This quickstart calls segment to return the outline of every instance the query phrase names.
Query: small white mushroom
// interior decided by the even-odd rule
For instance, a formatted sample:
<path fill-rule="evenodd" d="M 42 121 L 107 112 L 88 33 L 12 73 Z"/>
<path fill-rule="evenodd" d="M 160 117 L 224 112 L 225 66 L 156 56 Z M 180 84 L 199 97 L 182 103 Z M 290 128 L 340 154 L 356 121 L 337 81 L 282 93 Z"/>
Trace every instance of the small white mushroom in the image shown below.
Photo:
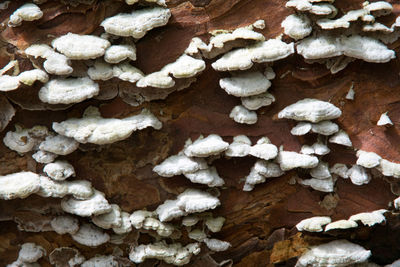
<path fill-rule="evenodd" d="M 300 121 L 304 120 L 309 121 L 315 123 L 326 120 L 334 119 L 340 117 L 342 113 L 341 110 L 332 104 L 331 103 L 315 99 L 306 98 L 284 108 L 278 115 L 279 118 L 283 118 L 292 119 Z"/>
<path fill-rule="evenodd" d="M 364 9 L 371 13 L 376 17 L 387 15 L 391 13 L 393 9 L 392 5 L 389 3 L 385 1 L 376 1 L 378 2 L 368 3 L 370 2 L 365 2 Z"/>
<path fill-rule="evenodd" d="M 124 81 L 127 81 L 131 83 L 134 83 L 141 80 L 142 79 L 144 75 L 140 70 L 126 62 L 121 63 L 113 66 L 113 76 L 118 78 Z M 136 85 L 140 87 L 138 84 Z"/>
<path fill-rule="evenodd" d="M 7 91 L 11 91 L 17 89 L 20 85 L 20 80 L 18 76 L 1 75 L 0 78 L 0 91 L 7 92 Z"/>
<path fill-rule="evenodd" d="M 203 241 L 211 251 L 217 251 L 215 252 L 225 251 L 231 247 L 231 244 L 228 242 L 216 239 L 213 239 L 205 238 Z"/>
<path fill-rule="evenodd" d="M 196 216 L 190 215 L 191 216 L 187 216 L 182 219 L 182 225 L 187 226 L 185 227 L 190 227 L 195 225 L 199 222 L 200 218 Z"/>
<path fill-rule="evenodd" d="M 92 216 L 92 222 L 99 227 L 103 228 L 104 229 L 108 229 L 121 226 L 122 222 L 121 211 L 119 206 L 115 204 L 111 204 L 111 208 L 110 212 L 102 214 L 96 216 Z"/>
<path fill-rule="evenodd" d="M 40 143 L 39 148 L 41 150 L 45 151 L 50 152 L 57 155 L 67 155 L 73 152 L 79 147 L 79 143 L 72 138 L 67 137 L 62 135 L 48 135 L 45 140 Z"/>
<path fill-rule="evenodd" d="M 111 206 L 105 198 L 103 193 L 94 189 L 94 193 L 89 199 L 81 200 L 71 197 L 64 198 L 61 202 L 61 208 L 66 212 L 80 216 L 85 217 L 89 217 L 89 216 L 102 214 L 110 212 L 113 208 Z"/>
<path fill-rule="evenodd" d="M 351 180 L 352 183 L 356 185 L 360 185 L 367 184 L 370 182 L 371 178 L 370 174 L 366 171 L 366 169 L 361 166 L 357 165 L 353 165 L 348 171 L 348 175 Z"/>
<path fill-rule="evenodd" d="M 347 220 L 339 220 L 328 224 L 325 228 L 325 232 L 335 230 L 349 229 L 358 227 L 358 225 L 355 221 Z"/>
<path fill-rule="evenodd" d="M 331 223 L 331 218 L 326 216 L 322 216 L 318 217 L 314 217 L 306 219 L 303 220 L 296 225 L 296 227 L 298 231 L 316 232 L 320 232 L 324 231 L 323 226 L 328 224 Z"/>
<path fill-rule="evenodd" d="M 286 17 L 286 18 L 281 24 L 281 25 L 284 29 L 284 33 L 289 36 L 296 40 L 305 38 L 306 37 L 312 32 L 311 22 L 309 18 L 308 17 L 304 15 L 293 14 Z"/>
<path fill-rule="evenodd" d="M 86 223 L 82 225 L 76 233 L 71 235 L 72 239 L 79 243 L 80 244 L 91 247 L 95 247 L 103 244 L 109 241 L 110 240 L 110 236 L 106 233 L 105 233 L 99 228 L 93 225 Z"/>
<path fill-rule="evenodd" d="M 137 210 L 130 215 L 130 220 L 132 225 L 137 229 L 139 229 L 143 227 L 143 224 L 146 219 L 154 216 L 154 212 L 152 212 L 144 210 Z"/>
<path fill-rule="evenodd" d="M 366 168 L 373 168 L 380 165 L 380 162 L 382 158 L 377 154 L 373 152 L 367 152 L 362 150 L 358 150 L 356 154 L 358 158 L 356 164 L 362 166 Z"/>
<path fill-rule="evenodd" d="M 319 155 L 325 155 L 329 153 L 330 153 L 330 149 L 325 144 L 320 141 L 318 141 L 311 146 L 314 152 L 314 154 Z"/>
<path fill-rule="evenodd" d="M 251 169 L 251 170 L 248 176 L 246 176 L 245 180 L 245 184 L 243 188 L 244 191 L 249 191 L 253 190 L 254 186 L 254 185 L 265 182 L 266 178 L 278 177 L 284 174 L 284 173 L 281 169 L 278 164 L 270 162 L 263 160 L 258 160 Z"/>
<path fill-rule="evenodd" d="M 361 213 L 353 215 L 348 219 L 351 221 L 360 221 L 362 224 L 370 227 L 376 224 L 380 224 L 386 221 L 386 219 L 384 215 L 382 214 L 386 212 L 386 210 L 375 210 L 377 211 L 367 212 Z"/>
<path fill-rule="evenodd" d="M 15 125 L 15 132 L 9 131 L 3 139 L 4 144 L 10 149 L 15 151 L 19 153 L 26 153 L 33 150 L 41 138 L 45 137 L 48 133 L 48 129 L 43 126 L 35 126 L 31 129 L 23 128 L 19 125 Z M 37 132 L 41 136 L 34 136 Z M 42 135 L 39 133 L 44 133 Z"/>
<path fill-rule="evenodd" d="M 98 95 L 99 91 L 99 86 L 87 77 L 82 78 L 55 79 L 51 80 L 42 87 L 39 91 L 39 97 L 41 101 L 52 104 L 66 104 L 77 103 L 94 96 Z"/>
<path fill-rule="evenodd" d="M 238 97 L 245 97 L 257 95 L 261 94 L 266 92 L 271 85 L 271 82 L 260 72 L 245 72 L 236 75 L 230 78 L 224 78 L 220 79 L 219 83 L 222 89 L 223 89 L 229 94 Z"/>
<path fill-rule="evenodd" d="M 148 127 L 152 127 L 159 130 L 162 126 L 161 122 L 149 111 L 145 109 L 140 114 L 127 117 L 123 119 L 106 118 L 102 118 L 98 109 L 98 108 L 90 106 L 86 109 L 82 118 L 72 118 L 62 122 L 53 122 L 53 129 L 58 133 L 65 136 L 70 137 L 81 143 L 108 144 L 128 138 L 132 133 L 134 131 L 143 129 Z"/>
<path fill-rule="evenodd" d="M 235 122 L 243 124 L 254 124 L 256 123 L 258 119 L 257 117 L 257 113 L 253 111 L 251 111 L 247 109 L 243 106 L 241 105 L 236 105 L 231 111 L 229 115 L 229 117 L 233 119 Z"/>
<path fill-rule="evenodd" d="M 257 143 L 250 148 L 250 152 L 249 154 L 253 156 L 261 159 L 268 160 L 275 158 L 278 154 L 278 149 L 275 145 L 271 144 L 270 140 L 265 137 L 258 139 Z"/>
<path fill-rule="evenodd" d="M 278 155 L 277 161 L 280 165 L 280 167 L 283 171 L 287 171 L 296 168 L 313 168 L 317 166 L 319 161 L 317 157 L 313 156 L 305 155 L 295 152 L 289 151 L 280 151 Z"/>
<path fill-rule="evenodd" d="M 158 7 L 152 8 L 147 8 L 139 10 L 135 10 L 131 13 L 123 13 L 115 15 L 116 16 L 109 17 L 102 22 L 101 25 L 107 33 L 119 36 L 128 37 L 130 36 L 136 39 L 142 38 L 148 31 L 154 28 L 166 25 L 171 15 L 171 13 L 169 9 Z"/>
<path fill-rule="evenodd" d="M 352 84 L 348 92 L 349 93 L 347 93 L 345 98 L 349 100 L 354 100 L 355 94 L 355 92 L 353 88 L 354 88 L 354 84 Z"/>
<path fill-rule="evenodd" d="M 36 5 L 32 3 L 27 3 L 17 8 L 14 12 L 10 17 L 8 24 L 9 26 L 14 27 L 21 25 L 22 21 L 34 21 L 40 19 L 43 15 L 43 13 L 40 8 Z"/>
<path fill-rule="evenodd" d="M 75 176 L 75 172 L 74 168 L 71 164 L 66 161 L 57 161 L 53 163 L 46 164 L 43 170 L 49 177 L 55 180 L 60 181 L 64 180 L 72 176 Z"/>
<path fill-rule="evenodd" d="M 136 60 L 136 47 L 133 45 L 121 44 L 123 45 L 111 45 L 105 52 L 104 59 L 107 63 L 116 64 L 128 58 L 133 61 Z"/>
<path fill-rule="evenodd" d="M 365 262 L 371 255 L 371 251 L 367 250 L 360 246 L 352 243 L 346 240 L 336 240 L 329 242 L 312 248 L 298 259 L 296 266 L 300 267 L 313 266 L 347 266 L 359 263 Z"/>
<path fill-rule="evenodd" d="M 225 152 L 226 157 L 245 157 L 245 156 L 249 155 L 251 146 L 251 141 L 247 136 L 243 135 L 238 135 L 233 138 L 233 141 L 229 146 Z"/>
<path fill-rule="evenodd" d="M 345 131 L 341 130 L 338 131 L 340 132 L 338 132 L 331 137 L 329 138 L 329 142 L 345 146 L 350 147 L 352 147 L 352 143 L 348 135 Z"/>
<path fill-rule="evenodd" d="M 52 219 L 51 222 L 51 226 L 56 233 L 60 235 L 67 234 L 75 234 L 79 229 L 79 224 L 77 219 L 71 216 L 67 215 L 65 216 L 58 216 Z"/>
<path fill-rule="evenodd" d="M 388 126 L 393 125 L 393 123 L 387 114 L 387 112 L 386 112 L 382 114 L 381 114 L 380 118 L 377 123 L 378 126 Z"/>
<path fill-rule="evenodd" d="M 206 157 L 219 154 L 226 150 L 229 146 L 229 143 L 225 142 L 221 137 L 215 134 L 211 134 L 206 137 L 201 136 L 195 141 L 184 149 L 184 154 L 189 157 Z"/>
<path fill-rule="evenodd" d="M 64 267 L 69 266 L 73 267 L 78 266 L 85 261 L 85 259 L 80 253 L 77 249 L 68 247 L 58 247 L 60 248 L 56 248 L 49 254 L 49 258 L 50 262 L 53 266 L 60 267 Z"/>
<path fill-rule="evenodd" d="M 25 198 L 32 194 L 37 192 L 40 188 L 40 180 L 39 176 L 35 173 L 31 172 L 17 172 L 19 173 L 7 174 L 9 175 L 0 176 L 0 199 L 8 200 L 18 198 Z"/>
<path fill-rule="evenodd" d="M 103 56 L 107 48 L 111 45 L 109 41 L 99 37 L 91 35 L 82 35 L 71 33 L 67 34 L 57 38 L 52 41 L 52 46 L 61 53 L 71 59 L 78 60 L 92 59 Z"/>
<path fill-rule="evenodd" d="M 246 108 L 250 110 L 257 110 L 262 107 L 271 105 L 274 101 L 275 103 L 275 97 L 271 94 L 267 92 L 264 93 L 252 96 L 246 97 L 242 97 L 241 100 L 242 105 Z"/>

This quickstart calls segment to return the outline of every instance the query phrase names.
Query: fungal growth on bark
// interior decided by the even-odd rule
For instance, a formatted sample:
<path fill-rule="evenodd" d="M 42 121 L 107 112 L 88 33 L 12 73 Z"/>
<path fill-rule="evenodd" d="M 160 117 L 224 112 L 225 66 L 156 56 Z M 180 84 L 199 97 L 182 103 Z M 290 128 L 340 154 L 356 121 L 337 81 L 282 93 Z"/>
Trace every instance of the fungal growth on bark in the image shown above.
<path fill-rule="evenodd" d="M 400 34 L 400 7 L 395 1 L 329 0 L 221 0 L 205 1 L 125 0 L 30 0 L 0 2 L 0 132 L 0 259 L 0 266 L 51 266 L 62 267 L 123 266 L 397 266 L 399 262 L 400 158 L 398 133 L 400 69 L 397 59 Z"/>

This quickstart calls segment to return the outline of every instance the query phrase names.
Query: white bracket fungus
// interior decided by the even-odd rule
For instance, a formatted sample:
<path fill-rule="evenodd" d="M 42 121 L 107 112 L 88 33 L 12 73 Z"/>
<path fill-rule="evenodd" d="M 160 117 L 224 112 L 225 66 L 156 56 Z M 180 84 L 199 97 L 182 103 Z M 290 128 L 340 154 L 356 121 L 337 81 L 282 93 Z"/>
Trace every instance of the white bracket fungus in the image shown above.
<path fill-rule="evenodd" d="M 317 1 L 307 0 L 290 0 L 286 3 L 286 7 L 294 8 L 299 11 L 304 12 L 308 12 L 317 15 L 326 16 L 328 15 L 332 17 L 336 16 L 337 12 L 337 9 L 332 5 L 328 3 L 317 3 L 313 3 Z M 334 2 L 334 0 L 330 0 L 326 2 Z"/>
<path fill-rule="evenodd" d="M 68 247 L 58 247 L 60 248 L 55 248 L 49 255 L 49 259 L 51 264 L 56 267 L 64 267 L 68 266 L 72 267 L 79 266 L 83 261 L 84 263 L 85 259 L 80 253 L 77 249 Z"/>
<path fill-rule="evenodd" d="M 57 162 L 47 164 L 44 166 L 43 171 L 51 178 L 55 180 L 60 181 L 64 180 L 72 176 L 75 176 L 75 172 L 74 168 L 71 164 L 66 161 L 55 161 Z"/>
<path fill-rule="evenodd" d="M 385 1 L 378 1 L 371 3 L 365 2 L 364 9 L 371 13 L 376 17 L 383 16 L 390 14 L 392 12 L 393 8 L 391 4 Z"/>
<path fill-rule="evenodd" d="M 128 233 L 132 231 L 132 226 L 130 220 L 130 214 L 122 211 L 121 214 L 121 225 L 112 228 L 115 233 L 120 235 Z"/>
<path fill-rule="evenodd" d="M 57 155 L 67 155 L 73 152 L 79 147 L 79 143 L 77 142 L 72 138 L 67 137 L 62 135 L 48 135 L 45 140 L 40 143 L 39 148 L 41 150 L 53 153 Z"/>
<path fill-rule="evenodd" d="M 122 222 L 121 211 L 119 206 L 115 204 L 111 204 L 111 210 L 110 212 L 95 216 L 92 217 L 92 222 L 99 227 L 103 228 L 104 229 L 108 229 L 121 226 Z"/>
<path fill-rule="evenodd" d="M 0 132 L 2 132 L 7 126 L 14 116 L 16 111 L 12 105 L 10 103 L 5 96 L 0 96 Z"/>
<path fill-rule="evenodd" d="M 40 100 L 46 103 L 55 104 L 65 104 L 78 103 L 84 100 L 92 97 L 98 95 L 99 91 L 99 86 L 95 83 L 88 77 L 82 78 L 55 79 L 53 79 L 46 83 L 39 91 L 39 96 Z"/>
<path fill-rule="evenodd" d="M 347 93 L 345 98 L 348 100 L 354 100 L 355 97 L 354 84 L 353 82 L 352 84 L 348 92 L 349 93 Z"/>
<path fill-rule="evenodd" d="M 278 177 L 284 174 L 284 173 L 281 169 L 278 164 L 270 162 L 263 160 L 258 160 L 251 169 L 249 174 L 245 179 L 245 184 L 243 188 L 243 191 L 249 191 L 253 190 L 254 186 L 254 185 L 259 184 L 265 182 L 266 178 Z"/>
<path fill-rule="evenodd" d="M 219 176 L 215 167 L 211 167 L 206 169 L 195 171 L 197 172 L 189 173 L 184 173 L 184 176 L 189 179 L 192 183 L 196 183 L 205 184 L 211 187 L 216 187 L 223 186 L 224 184 L 224 180 Z"/>
<path fill-rule="evenodd" d="M 70 60 L 65 56 L 61 54 L 56 52 L 49 46 L 45 44 L 35 44 L 28 47 L 25 51 L 25 53 L 30 56 L 37 57 L 45 58 L 47 60 L 43 64 L 44 69 L 50 74 L 61 75 L 67 75 L 72 73 L 74 71 L 70 65 Z"/>
<path fill-rule="evenodd" d="M 294 53 L 294 43 L 290 43 L 288 44 L 280 40 L 276 39 L 272 39 L 263 42 L 259 42 L 251 46 L 234 50 L 225 54 L 219 59 L 212 64 L 212 66 L 215 70 L 220 71 L 246 70 L 251 68 L 255 62 L 260 63 L 272 62 L 281 59 L 285 58 Z"/>
<path fill-rule="evenodd" d="M 92 66 L 88 68 L 87 73 L 90 79 L 95 80 L 101 80 L 105 81 L 110 79 L 114 77 L 114 67 L 106 63 L 101 60 L 97 59 Z M 116 77 L 117 77 L 123 73 L 122 70 L 121 73 L 117 73 Z M 116 69 L 117 70 L 121 70 L 121 69 L 119 65 Z"/>
<path fill-rule="evenodd" d="M 50 152 L 39 150 L 31 156 L 37 162 L 43 164 L 47 164 L 52 162 L 56 159 L 58 155 L 54 154 Z"/>
<path fill-rule="evenodd" d="M 16 10 L 14 12 L 10 17 L 8 24 L 9 26 L 14 27 L 21 25 L 22 21 L 32 21 L 40 19 L 43 15 L 43 13 L 40 8 L 36 5 L 31 3 L 28 3 L 23 5 Z"/>
<path fill-rule="evenodd" d="M 103 193 L 94 189 L 94 194 L 90 198 L 82 200 L 71 197 L 63 198 L 61 202 L 61 208 L 66 212 L 80 216 L 84 217 L 88 217 L 94 215 L 98 215 L 110 212 L 113 208 L 111 206 L 105 198 Z"/>
<path fill-rule="evenodd" d="M 204 232 L 203 230 L 199 229 L 195 229 L 193 230 L 189 232 L 188 231 L 188 236 L 189 238 L 199 242 L 202 242 L 205 238 L 206 240 L 207 236 Z"/>
<path fill-rule="evenodd" d="M 398 163 L 391 162 L 385 159 L 383 159 L 380 161 L 380 165 L 377 167 L 378 169 L 383 175 L 388 176 L 392 176 L 396 178 L 400 178 L 400 164 Z"/>
<path fill-rule="evenodd" d="M 133 45 L 124 44 L 120 45 L 112 45 L 106 49 L 104 56 L 104 60 L 108 63 L 112 64 L 116 64 L 128 58 L 133 61 L 136 60 L 136 47 Z"/>
<path fill-rule="evenodd" d="M 331 137 L 329 138 L 329 142 L 345 146 L 350 147 L 352 147 L 352 143 L 348 135 L 345 131 L 341 130 L 338 131 L 340 132 L 338 132 Z"/>
<path fill-rule="evenodd" d="M 62 181 L 55 181 L 45 176 L 40 176 L 40 190 L 36 193 L 43 197 L 56 197 L 61 198 L 69 194 L 78 199 L 87 199 L 93 195 L 93 190 L 90 182 L 86 180 Z"/>
<path fill-rule="evenodd" d="M 180 175 L 186 173 L 193 173 L 208 168 L 207 164 L 204 159 L 196 158 L 190 158 L 183 154 L 174 155 L 167 158 L 161 163 L 154 167 L 153 170 L 155 172 L 159 175 L 165 177 L 171 177 L 176 175 Z"/>
<path fill-rule="evenodd" d="M 317 166 L 319 162 L 318 158 L 314 156 L 306 155 L 291 151 L 280 151 L 278 155 L 277 161 L 280 165 L 280 167 L 283 171 L 287 171 L 296 168 L 307 168 L 305 169 L 313 168 Z"/>
<path fill-rule="evenodd" d="M 192 255 L 197 255 L 200 251 L 200 247 L 198 243 L 191 243 L 183 247 L 180 243 L 174 243 L 169 245 L 164 242 L 156 242 L 158 243 L 143 245 L 143 244 L 132 248 L 129 254 L 129 259 L 135 263 L 140 263 L 147 259 L 151 259 L 152 258 L 162 260 L 169 264 L 172 264 L 177 266 L 181 266 L 189 263 Z"/>
<path fill-rule="evenodd" d="M 150 8 L 136 10 L 129 14 L 122 14 L 122 13 L 106 19 L 101 23 L 101 25 L 107 33 L 119 36 L 127 37 L 131 36 L 137 39 L 141 38 L 150 30 L 154 28 L 166 25 L 171 15 L 171 13 L 169 9 L 158 7 Z"/>
<path fill-rule="evenodd" d="M 226 150 L 229 146 L 229 143 L 225 142 L 221 137 L 215 134 L 211 134 L 206 137 L 201 136 L 191 144 L 188 145 L 183 151 L 186 156 L 191 157 L 206 157 L 219 154 Z"/>
<path fill-rule="evenodd" d="M 315 190 L 322 192 L 333 192 L 334 190 L 334 181 L 332 177 L 325 179 L 310 178 L 312 179 L 298 179 L 299 184 L 301 184 L 306 186 L 310 186 Z"/>
<path fill-rule="evenodd" d="M 29 86 L 33 85 L 35 81 L 39 81 L 43 83 L 45 83 L 47 82 L 49 78 L 47 74 L 47 73 L 40 69 L 31 69 L 33 70 L 28 70 L 20 73 L 18 76 L 19 81 L 24 84 Z"/>
<path fill-rule="evenodd" d="M 208 193 L 199 190 L 193 189 L 187 189 L 182 193 L 178 196 L 176 200 L 167 200 L 155 210 L 161 222 L 168 221 L 192 213 L 202 212 L 211 209 L 215 209 L 220 203 L 219 198 L 215 197 Z"/>
<path fill-rule="evenodd" d="M 323 135 L 327 136 L 332 135 L 339 131 L 339 127 L 337 124 L 330 121 L 323 121 L 313 124 L 312 125 L 312 132 Z"/>
<path fill-rule="evenodd" d="M 262 107 L 271 105 L 274 101 L 275 103 L 275 97 L 271 94 L 267 92 L 264 93 L 252 96 L 246 97 L 242 97 L 241 100 L 242 105 L 246 108 L 250 110 L 257 110 Z"/>
<path fill-rule="evenodd" d="M 339 220 L 328 224 L 325 228 L 325 232 L 331 231 L 332 230 L 336 230 L 349 229 L 358 227 L 358 225 L 355 221 L 347 220 Z"/>
<path fill-rule="evenodd" d="M 334 57 L 343 55 L 354 58 L 361 59 L 367 62 L 380 63 L 384 63 L 389 61 L 395 57 L 395 52 L 389 49 L 382 43 L 374 38 L 356 35 L 348 36 L 341 36 L 337 38 L 325 35 L 309 37 L 300 41 L 296 47 L 297 53 L 301 55 L 306 59 L 317 59 Z"/>
<path fill-rule="evenodd" d="M 301 256 L 296 264 L 296 267 L 317 266 L 348 266 L 353 264 L 365 262 L 371 255 L 371 251 L 367 250 L 360 246 L 352 243 L 346 240 L 335 240 L 328 243 L 323 244 L 312 248 L 307 252 Z"/>
<path fill-rule="evenodd" d="M 310 171 L 310 175 L 314 178 L 319 179 L 326 179 L 331 178 L 331 174 L 329 168 L 328 163 L 320 161 L 316 167 L 311 169 Z"/>
<path fill-rule="evenodd" d="M 307 16 L 303 15 L 293 14 L 286 17 L 286 18 L 281 24 L 281 25 L 284 29 L 284 33 L 292 38 L 296 40 L 302 39 L 308 36 L 312 31 L 311 23 L 310 19 Z"/>
<path fill-rule="evenodd" d="M 107 118 L 102 118 L 97 107 L 90 106 L 85 111 L 82 118 L 72 118 L 59 123 L 55 122 L 53 124 L 53 129 L 58 133 L 65 136 L 70 137 L 81 143 L 108 144 L 123 140 L 129 137 L 133 131 L 140 130 L 151 126 L 156 129 L 160 129 L 162 127 L 162 123 L 150 112 L 146 109 L 142 110 L 141 114 L 131 116 L 123 119 Z"/>
<path fill-rule="evenodd" d="M 222 228 L 225 221 L 225 218 L 223 217 L 214 217 L 210 216 L 206 218 L 205 223 L 206 226 L 210 231 L 214 233 L 219 232 Z"/>
<path fill-rule="evenodd" d="M 136 85 L 140 87 L 170 88 L 174 86 L 175 82 L 170 75 L 176 78 L 190 78 L 195 76 L 201 72 L 205 69 L 205 62 L 201 59 L 197 59 L 189 56 L 183 53 L 175 62 L 165 65 L 160 71 L 149 74 L 145 76 L 138 81 Z"/>
<path fill-rule="evenodd" d="M 82 225 L 76 233 L 71 235 L 72 239 L 79 243 L 80 244 L 87 246 L 94 247 L 101 245 L 109 241 L 110 240 L 110 236 L 106 233 L 105 233 L 99 228 L 90 224 L 86 223 Z"/>
<path fill-rule="evenodd" d="M 355 215 L 353 215 L 348 219 L 351 221 L 360 221 L 362 224 L 370 227 L 376 224 L 380 224 L 386 221 L 386 219 L 384 215 L 383 214 L 387 211 L 385 210 L 376 210 L 376 211 L 360 213 Z"/>
<path fill-rule="evenodd" d="M 213 239 L 205 238 L 203 241 L 211 251 L 217 251 L 215 252 L 225 251 L 231 247 L 231 244 L 228 242 L 216 239 Z"/>
<path fill-rule="evenodd" d="M 229 117 L 235 121 L 235 122 L 243 124 L 255 124 L 257 121 L 258 120 L 257 113 L 253 111 L 251 111 L 247 109 L 243 106 L 241 105 L 236 105 L 231 111 L 229 115 Z"/>
<path fill-rule="evenodd" d="M 119 78 L 120 80 L 127 81 L 131 83 L 134 83 L 138 81 L 144 77 L 142 72 L 138 69 L 127 62 L 123 62 L 112 67 L 113 76 Z"/>
<path fill-rule="evenodd" d="M 271 85 L 271 82 L 260 72 L 244 72 L 229 78 L 224 78 L 220 79 L 219 83 L 221 87 L 229 94 L 238 97 L 244 97 L 256 95 L 266 92 Z"/>
<path fill-rule="evenodd" d="M 321 121 L 334 119 L 340 117 L 342 113 L 340 109 L 328 102 L 323 101 L 316 99 L 312 99 L 306 98 L 288 106 L 283 109 L 278 115 L 279 118 L 283 118 L 292 119 L 300 121 L 309 121 L 315 123 L 317 123 Z"/>
<path fill-rule="evenodd" d="M 316 232 L 320 232 L 324 231 L 323 226 L 328 224 L 331 223 L 331 218 L 329 217 L 324 216 L 322 217 L 314 217 L 306 219 L 303 220 L 296 225 L 296 227 L 298 231 Z"/>
<path fill-rule="evenodd" d="M 386 112 L 382 114 L 381 114 L 380 118 L 377 123 L 378 126 L 388 126 L 393 125 L 393 123 L 387 114 L 387 112 Z"/>
<path fill-rule="evenodd" d="M 81 267 L 103 267 L 110 266 L 108 267 L 120 266 L 120 265 L 113 255 L 103 256 L 105 255 L 98 255 L 96 256 L 91 258 L 82 263 Z"/>
<path fill-rule="evenodd" d="M 0 91 L 7 92 L 7 91 L 11 91 L 17 89 L 20 85 L 20 81 L 18 76 L 1 75 L 0 78 Z"/>
<path fill-rule="evenodd" d="M 15 125 L 15 132 L 9 131 L 3 139 L 4 144 L 10 149 L 15 151 L 19 153 L 26 153 L 33 150 L 37 145 L 40 141 L 40 139 L 45 137 L 48 133 L 48 129 L 44 126 L 35 126 L 30 129 L 23 128 L 19 125 Z"/>
<path fill-rule="evenodd" d="M 371 179 L 371 178 L 370 174 L 366 171 L 366 169 L 361 166 L 357 165 L 353 165 L 348 171 L 348 175 L 351 180 L 352 183 L 356 185 L 359 185 L 368 184 Z"/>
<path fill-rule="evenodd" d="M 17 261 L 24 263 L 34 263 L 36 262 L 45 255 L 46 255 L 46 250 L 42 247 L 34 243 L 26 243 L 22 244 L 21 249 L 19 252 L 18 260 Z M 22 264 L 22 266 L 25 266 L 29 264 L 27 264 Z"/>
<path fill-rule="evenodd" d="M 131 225 L 137 229 L 152 230 L 156 231 L 159 236 L 164 237 L 168 237 L 172 235 L 174 233 L 175 229 L 171 224 L 160 222 L 158 219 L 154 218 L 156 215 L 156 213 L 143 210 L 139 210 L 134 212 L 130 215 L 130 219 Z"/>
<path fill-rule="evenodd" d="M 373 168 L 380 165 L 380 162 L 382 158 L 377 154 L 373 152 L 367 152 L 362 150 L 358 150 L 356 154 L 358 158 L 356 164 L 362 166 L 366 168 Z"/>
<path fill-rule="evenodd" d="M 0 199 L 8 200 L 18 198 L 25 198 L 32 194 L 37 192 L 40 188 L 40 180 L 39 175 L 32 172 L 20 172 L 16 173 L 10 174 L 4 176 L 0 176 Z"/>
<path fill-rule="evenodd" d="M 99 37 L 91 35 L 82 35 L 70 33 L 57 38 L 52 41 L 52 46 L 61 53 L 68 57 L 69 59 L 78 60 L 92 59 L 103 56 L 107 48 L 111 45 L 109 41 Z"/>
<path fill-rule="evenodd" d="M 307 122 L 300 122 L 296 124 L 296 126 L 291 129 L 291 134 L 297 136 L 299 136 L 307 134 L 312 128 L 312 124 Z"/>
<path fill-rule="evenodd" d="M 65 215 L 67 216 L 58 216 L 52 219 L 51 222 L 51 226 L 54 231 L 58 234 L 60 235 L 67 234 L 75 234 L 79 229 L 79 224 L 77 219 L 71 216 Z"/>
<path fill-rule="evenodd" d="M 337 163 L 333 165 L 334 166 L 330 168 L 330 172 L 339 176 L 345 179 L 349 178 L 348 173 L 348 169 L 346 165 L 341 163 Z"/>
<path fill-rule="evenodd" d="M 233 138 L 233 141 L 229 146 L 225 152 L 225 156 L 230 157 L 244 157 L 248 155 L 249 155 L 251 146 L 251 141 L 247 136 L 243 135 L 238 135 Z"/>
<path fill-rule="evenodd" d="M 270 140 L 268 138 L 264 137 L 258 140 L 256 144 L 251 147 L 250 150 L 249 154 L 255 157 L 266 160 L 274 159 L 278 154 L 278 149 L 275 145 L 271 144 Z"/>

